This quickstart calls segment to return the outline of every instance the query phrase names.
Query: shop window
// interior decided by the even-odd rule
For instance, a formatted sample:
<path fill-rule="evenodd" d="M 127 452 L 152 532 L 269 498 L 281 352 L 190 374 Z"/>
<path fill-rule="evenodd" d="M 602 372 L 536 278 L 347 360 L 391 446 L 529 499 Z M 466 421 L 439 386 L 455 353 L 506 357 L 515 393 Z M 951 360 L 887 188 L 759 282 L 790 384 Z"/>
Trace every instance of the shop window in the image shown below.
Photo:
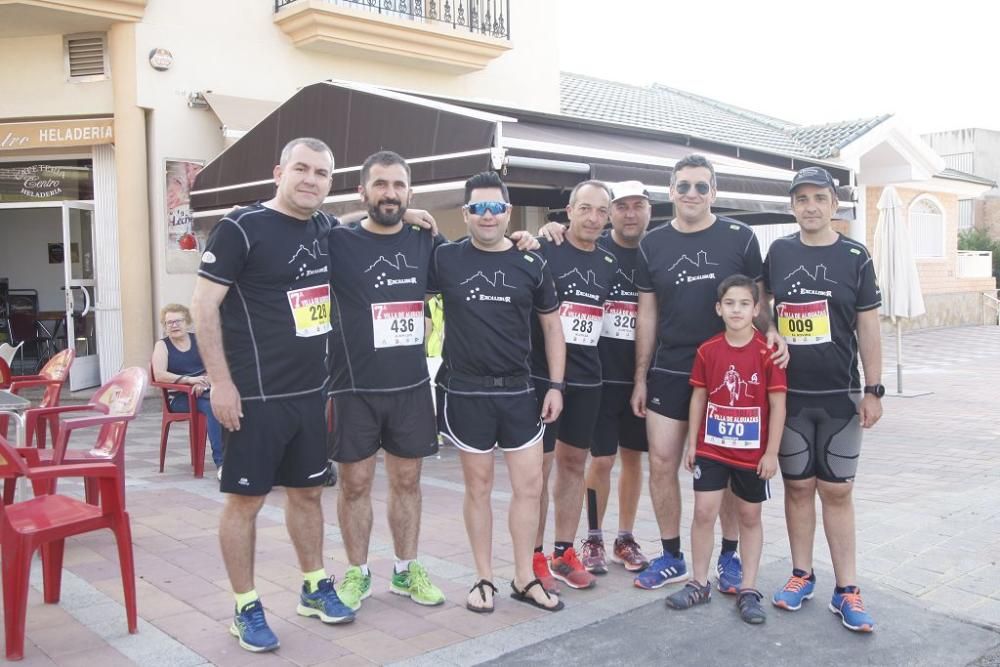
<path fill-rule="evenodd" d="M 921 195 L 909 206 L 909 219 L 915 258 L 944 258 L 945 222 L 942 207 L 932 198 L 927 195 Z"/>
<path fill-rule="evenodd" d="M 74 82 L 81 82 L 101 80 L 107 79 L 109 70 L 107 53 L 106 34 L 102 33 L 81 33 L 64 36 L 64 47 L 65 61 L 68 80 Z"/>

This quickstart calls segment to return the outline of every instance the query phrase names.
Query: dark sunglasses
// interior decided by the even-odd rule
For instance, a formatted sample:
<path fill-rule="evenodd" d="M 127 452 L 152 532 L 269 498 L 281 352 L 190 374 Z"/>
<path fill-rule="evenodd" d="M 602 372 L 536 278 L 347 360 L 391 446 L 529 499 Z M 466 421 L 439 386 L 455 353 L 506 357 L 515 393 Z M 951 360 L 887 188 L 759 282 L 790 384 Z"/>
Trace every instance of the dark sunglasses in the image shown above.
<path fill-rule="evenodd" d="M 480 216 L 488 212 L 494 215 L 499 215 L 506 212 L 509 208 L 509 204 L 505 202 L 491 201 L 484 201 L 480 202 L 476 202 L 465 205 L 464 207 L 470 214 Z"/>
<path fill-rule="evenodd" d="M 679 194 L 684 195 L 688 193 L 693 186 L 699 195 L 707 195 L 711 189 L 711 185 L 707 182 L 698 182 L 693 184 L 686 181 L 681 181 L 675 185 L 675 189 Z"/>

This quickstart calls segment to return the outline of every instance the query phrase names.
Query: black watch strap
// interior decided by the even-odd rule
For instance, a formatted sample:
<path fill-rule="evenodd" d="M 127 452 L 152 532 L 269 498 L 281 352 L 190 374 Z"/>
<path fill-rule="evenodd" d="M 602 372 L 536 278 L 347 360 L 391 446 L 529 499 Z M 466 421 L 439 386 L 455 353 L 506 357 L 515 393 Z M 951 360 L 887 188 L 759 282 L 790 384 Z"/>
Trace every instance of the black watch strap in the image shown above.
<path fill-rule="evenodd" d="M 863 391 L 867 394 L 872 394 L 878 398 L 882 398 L 885 394 L 886 391 L 884 385 L 880 384 L 874 384 L 872 385 L 865 385 Z"/>
<path fill-rule="evenodd" d="M 561 392 L 565 392 L 566 388 L 566 381 L 557 382 L 553 382 L 549 381 L 549 389 L 553 389 L 557 390 Z"/>

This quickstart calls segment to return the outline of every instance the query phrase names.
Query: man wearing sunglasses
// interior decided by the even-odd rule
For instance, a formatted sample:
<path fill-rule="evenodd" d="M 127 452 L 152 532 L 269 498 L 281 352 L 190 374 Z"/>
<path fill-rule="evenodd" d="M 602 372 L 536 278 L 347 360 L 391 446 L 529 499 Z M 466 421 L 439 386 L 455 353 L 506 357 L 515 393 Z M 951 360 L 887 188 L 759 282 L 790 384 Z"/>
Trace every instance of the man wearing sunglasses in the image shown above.
<path fill-rule="evenodd" d="M 537 577 L 552 587 L 551 576 L 574 588 L 591 588 L 596 578 L 583 567 L 573 547 L 584 495 L 584 474 L 601 400 L 601 361 L 597 346 L 601 333 L 605 302 L 616 279 L 618 263 L 613 254 L 600 247 L 597 242 L 608 219 L 611 195 L 604 182 L 590 180 L 578 184 L 571 193 L 567 210 L 570 223 L 561 246 L 543 240 L 539 252 L 549 264 L 560 300 L 560 318 L 567 347 L 565 383 L 559 383 L 547 363 L 540 319 L 535 317 L 532 326 L 532 374 L 540 405 L 550 388 L 564 389 L 563 411 L 559 419 L 547 428 L 544 437 L 544 486 L 533 567 Z M 548 502 L 547 487 L 553 461 L 557 468 L 553 496 L 555 508 L 555 549 L 547 562 L 543 554 L 544 528 Z"/>
<path fill-rule="evenodd" d="M 732 274 L 744 274 L 759 281 L 762 276 L 761 252 L 756 238 L 749 226 L 732 219 L 717 216 L 710 211 L 716 196 L 716 176 L 713 164 L 701 155 L 689 155 L 674 165 L 669 192 L 676 216 L 667 224 L 649 232 L 640 243 L 635 283 L 639 293 L 636 338 L 636 363 L 632 407 L 637 416 L 646 418 L 649 453 L 650 494 L 661 535 L 662 554 L 635 578 L 635 586 L 651 590 L 688 577 L 680 542 L 681 501 L 678 474 L 688 427 L 688 413 L 692 389 L 688 381 L 698 345 L 722 331 L 724 325 L 714 310 L 717 286 Z M 736 594 L 742 582 L 742 568 L 737 554 L 738 522 L 729 491 L 721 515 L 723 540 L 717 568 L 719 591 Z M 769 347 L 778 346 L 773 358 L 781 366 L 787 363 L 787 349 L 764 312 L 755 324 L 767 335 Z"/>
<path fill-rule="evenodd" d="M 443 392 L 438 404 L 438 431 L 459 450 L 465 483 L 464 516 L 478 578 L 468 595 L 466 608 L 478 613 L 493 612 L 492 525 L 491 495 L 494 475 L 494 449 L 501 448 L 507 464 L 512 492 L 509 513 L 515 568 L 511 589 L 514 599 L 552 612 L 562 608 L 562 603 L 547 592 L 532 570 L 532 548 L 536 533 L 542 486 L 543 424 L 555 421 L 562 407 L 562 395 L 558 388 L 549 388 L 539 411 L 529 374 L 531 343 L 525 335 L 534 312 L 543 330 L 545 354 L 552 378 L 562 382 L 566 355 L 555 285 L 546 262 L 539 254 L 519 251 L 504 234 L 511 216 L 508 190 L 496 172 L 481 172 L 467 181 L 463 215 L 470 235 L 461 242 L 441 245 L 433 255 L 429 283 L 431 291 L 442 293 L 448 320 L 442 363 L 436 382 Z"/>

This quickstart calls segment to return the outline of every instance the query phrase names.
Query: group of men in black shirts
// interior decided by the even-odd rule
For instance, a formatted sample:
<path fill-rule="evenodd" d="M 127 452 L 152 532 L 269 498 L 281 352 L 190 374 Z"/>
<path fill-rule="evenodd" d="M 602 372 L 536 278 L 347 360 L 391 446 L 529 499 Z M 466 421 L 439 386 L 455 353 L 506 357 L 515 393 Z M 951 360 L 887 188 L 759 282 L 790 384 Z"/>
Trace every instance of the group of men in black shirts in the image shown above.
<path fill-rule="evenodd" d="M 482 173 L 467 181 L 463 214 L 470 235 L 452 244 L 414 225 L 421 215 L 409 211 L 409 167 L 396 153 L 380 152 L 365 161 L 359 187 L 368 215 L 357 224 L 338 225 L 319 210 L 332 182 L 333 152 L 319 140 L 301 138 L 288 143 L 275 170 L 276 198 L 231 212 L 214 230 L 204 254 L 194 299 L 203 357 L 213 385 L 213 410 L 227 430 L 220 543 L 237 602 L 231 631 L 248 651 L 278 648 L 253 585 L 255 517 L 274 483 L 287 487 L 286 522 L 304 577 L 298 612 L 330 624 L 349 622 L 373 589 L 367 561 L 372 522 L 371 491 L 377 450 L 382 449 L 389 483 L 388 515 L 396 558 L 390 590 L 427 606 L 445 602 L 418 560 L 421 459 L 437 450 L 437 433 L 459 449 L 466 485 L 464 515 L 478 574 L 465 606 L 479 614 L 493 611 L 491 490 L 495 447 L 503 450 L 513 488 L 509 513 L 515 561 L 511 598 L 548 611 L 561 610 L 556 581 L 587 589 L 607 567 L 599 523 L 606 507 L 615 452 L 622 445 L 621 528 L 610 559 L 637 573 L 636 586 L 653 589 L 688 577 L 680 542 L 679 464 L 683 456 L 691 390 L 688 378 L 696 347 L 722 329 L 714 309 L 716 285 L 732 274 L 747 274 L 776 296 L 777 325 L 765 313 L 756 324 L 765 334 L 776 364 L 789 363 L 788 342 L 816 352 L 790 355 L 788 420 L 780 451 L 795 572 L 772 602 L 790 610 L 812 595 L 813 494 L 818 493 L 840 527 L 826 527 L 838 584 L 831 606 L 853 630 L 873 630 L 854 581 L 853 512 L 850 495 L 862 427 L 877 422 L 880 364 L 877 354 L 877 290 L 866 249 L 830 231 L 837 190 L 825 170 L 799 172 L 792 186 L 793 209 L 804 231 L 764 265 L 753 232 L 743 224 L 710 213 L 716 190 L 715 171 L 705 158 L 690 156 L 676 165 L 670 184 L 675 220 L 647 234 L 651 205 L 642 184 L 584 181 L 570 193 L 568 228 L 547 226 L 540 244 L 523 233 L 514 241 L 505 235 L 511 212 L 508 190 L 495 172 Z M 338 516 L 350 566 L 335 586 L 323 568 L 321 495 L 327 457 L 324 403 L 328 391 L 333 403 L 332 454 L 340 469 Z M 425 293 L 441 293 L 447 320 L 436 426 L 423 350 Z M 652 501 L 660 529 L 664 553 L 649 564 L 631 535 L 641 479 L 641 452 L 648 449 Z M 732 512 L 724 511 L 719 590 L 739 593 L 738 527 Z M 586 486 L 593 488 L 594 516 L 581 561 L 573 547 Z M 548 558 L 542 550 L 550 471 L 554 468 L 555 548 Z M 856 358 L 858 339 L 867 380 L 877 382 L 861 400 Z"/>

